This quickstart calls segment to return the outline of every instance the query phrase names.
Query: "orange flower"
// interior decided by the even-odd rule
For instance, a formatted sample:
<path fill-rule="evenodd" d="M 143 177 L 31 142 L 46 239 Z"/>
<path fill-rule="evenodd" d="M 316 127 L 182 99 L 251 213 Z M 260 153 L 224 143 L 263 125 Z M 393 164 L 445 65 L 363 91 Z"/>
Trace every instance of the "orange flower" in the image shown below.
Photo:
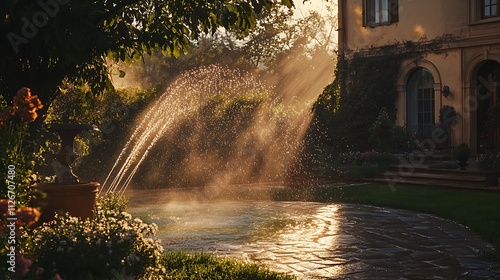
<path fill-rule="evenodd" d="M 31 97 L 31 93 L 29 88 L 23 87 L 18 91 L 16 96 L 14 98 L 14 106 L 15 108 L 19 108 L 29 106 L 30 101 Z"/>
<path fill-rule="evenodd" d="M 23 121 L 27 121 L 32 122 L 36 119 L 38 115 L 37 116 L 36 110 L 44 107 L 40 100 L 36 95 L 32 96 L 29 88 L 24 87 L 19 90 L 14 98 L 14 108 L 15 112 L 20 116 Z"/>
<path fill-rule="evenodd" d="M 35 107 L 33 108 L 39 109 L 43 108 L 43 105 L 38 97 L 35 95 L 36 96 L 32 96 L 31 99 L 32 105 Z"/>
<path fill-rule="evenodd" d="M 16 209 L 16 213 L 17 221 L 19 226 L 27 225 L 28 226 L 33 226 L 39 219 L 41 214 L 39 210 L 35 208 L 31 207 L 24 207 Z"/>
<path fill-rule="evenodd" d="M 32 122 L 36 119 L 37 115 L 36 112 L 30 110 L 26 108 L 21 108 L 17 110 L 17 113 L 23 121 L 27 121 Z"/>
<path fill-rule="evenodd" d="M 40 99 L 35 95 L 32 96 L 29 88 L 23 87 L 17 93 L 13 100 L 13 106 L 7 108 L 2 112 L 0 112 L 0 126 L 2 126 L 4 121 L 8 119 L 11 115 L 12 116 L 18 115 L 23 121 L 27 121 L 32 122 L 39 116 L 35 111 L 44 107 Z"/>

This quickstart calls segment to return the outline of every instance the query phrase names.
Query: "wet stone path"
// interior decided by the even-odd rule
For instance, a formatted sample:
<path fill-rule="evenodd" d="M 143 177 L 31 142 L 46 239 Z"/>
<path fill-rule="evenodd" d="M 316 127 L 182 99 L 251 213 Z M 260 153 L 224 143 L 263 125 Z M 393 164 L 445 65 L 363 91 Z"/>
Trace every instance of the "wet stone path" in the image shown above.
<path fill-rule="evenodd" d="M 300 279 L 500 279 L 500 267 L 484 256 L 494 248 L 466 228 L 451 221 L 409 211 L 350 204 L 329 204 L 304 202 L 240 201 L 227 201 L 206 203 L 172 202 L 163 205 L 132 207 L 131 212 L 159 225 L 159 237 L 167 250 L 202 251 L 262 263 L 275 270 L 296 275 Z"/>

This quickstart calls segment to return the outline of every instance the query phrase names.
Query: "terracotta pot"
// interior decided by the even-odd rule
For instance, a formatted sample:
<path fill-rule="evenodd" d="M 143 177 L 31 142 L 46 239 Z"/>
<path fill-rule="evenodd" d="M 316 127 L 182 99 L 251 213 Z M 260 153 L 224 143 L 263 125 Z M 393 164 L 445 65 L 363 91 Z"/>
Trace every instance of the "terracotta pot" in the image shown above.
<path fill-rule="evenodd" d="M 49 221 L 53 219 L 56 212 L 61 213 L 67 212 L 74 217 L 87 218 L 92 217 L 97 195 L 98 188 L 100 184 L 96 182 L 88 182 L 61 186 L 54 183 L 36 184 L 32 186 L 35 190 L 39 190 L 47 195 L 43 198 L 38 198 L 33 202 L 33 206 L 41 208 L 42 215 L 40 219 L 41 222 Z"/>

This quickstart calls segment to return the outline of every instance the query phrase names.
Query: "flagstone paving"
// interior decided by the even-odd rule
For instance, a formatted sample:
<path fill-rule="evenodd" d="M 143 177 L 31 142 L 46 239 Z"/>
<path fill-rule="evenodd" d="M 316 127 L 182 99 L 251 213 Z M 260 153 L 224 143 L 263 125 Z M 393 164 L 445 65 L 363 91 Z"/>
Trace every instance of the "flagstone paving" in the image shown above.
<path fill-rule="evenodd" d="M 259 262 L 275 270 L 293 274 L 302 279 L 500 279 L 500 267 L 486 257 L 494 247 L 466 228 L 451 221 L 424 214 L 409 211 L 350 204 L 329 204 L 304 202 L 238 201 L 226 202 L 206 202 L 200 203 L 170 202 L 162 206 L 132 207 L 131 212 L 159 225 L 159 235 L 165 248 L 169 250 L 202 251 Z"/>
<path fill-rule="evenodd" d="M 493 269 L 493 264 L 481 257 L 482 253 L 492 250 L 491 246 L 463 227 L 455 223 L 428 215 L 404 211 L 356 205 L 331 205 L 322 208 L 307 228 L 301 228 L 297 234 L 290 230 L 281 235 L 282 239 L 272 241 L 266 238 L 238 246 L 221 246 L 215 249 L 216 254 L 234 256 L 265 263 L 278 270 L 294 274 L 303 279 L 500 279 L 500 267 Z"/>

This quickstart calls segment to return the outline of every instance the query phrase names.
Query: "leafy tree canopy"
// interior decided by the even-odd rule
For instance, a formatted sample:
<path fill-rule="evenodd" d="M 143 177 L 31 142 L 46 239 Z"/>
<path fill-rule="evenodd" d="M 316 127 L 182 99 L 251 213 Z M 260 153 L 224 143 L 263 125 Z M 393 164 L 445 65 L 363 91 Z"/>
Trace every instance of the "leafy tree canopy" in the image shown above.
<path fill-rule="evenodd" d="M 8 101 L 14 92 L 23 86 L 29 87 L 48 105 L 57 94 L 62 81 L 67 81 L 78 85 L 89 84 L 93 90 L 98 91 L 110 85 L 106 57 L 116 61 L 129 61 L 140 58 L 145 54 L 150 54 L 156 49 L 161 49 L 164 54 L 178 56 L 187 50 L 200 35 L 214 32 L 221 27 L 228 29 L 237 29 L 247 32 L 256 25 L 256 15 L 279 5 L 289 7 L 293 6 L 292 0 L 282 0 L 278 2 L 267 0 L 249 0 L 245 1 L 223 0 L 107 0 L 101 1 L 77 0 L 1 0 L 0 5 L 0 91 Z"/>
<path fill-rule="evenodd" d="M 282 96 L 305 96 L 320 92 L 332 77 L 334 66 L 336 42 L 334 34 L 337 24 L 335 9 L 335 4 L 330 1 L 324 7 L 328 13 L 320 13 L 312 10 L 307 16 L 300 18 L 295 17 L 290 9 L 283 6 L 278 6 L 268 10 L 263 10 L 257 17 L 257 24 L 253 29 L 246 33 L 236 30 L 218 30 L 217 32 L 199 37 L 187 54 L 182 54 L 177 58 L 163 56 L 160 52 L 156 52 L 151 56 L 145 56 L 143 60 L 131 64 L 117 63 L 113 68 L 113 81 L 116 87 L 130 86 L 161 89 L 181 72 L 203 65 L 219 64 L 230 68 L 235 67 L 259 73 L 262 81 L 266 81 Z"/>

